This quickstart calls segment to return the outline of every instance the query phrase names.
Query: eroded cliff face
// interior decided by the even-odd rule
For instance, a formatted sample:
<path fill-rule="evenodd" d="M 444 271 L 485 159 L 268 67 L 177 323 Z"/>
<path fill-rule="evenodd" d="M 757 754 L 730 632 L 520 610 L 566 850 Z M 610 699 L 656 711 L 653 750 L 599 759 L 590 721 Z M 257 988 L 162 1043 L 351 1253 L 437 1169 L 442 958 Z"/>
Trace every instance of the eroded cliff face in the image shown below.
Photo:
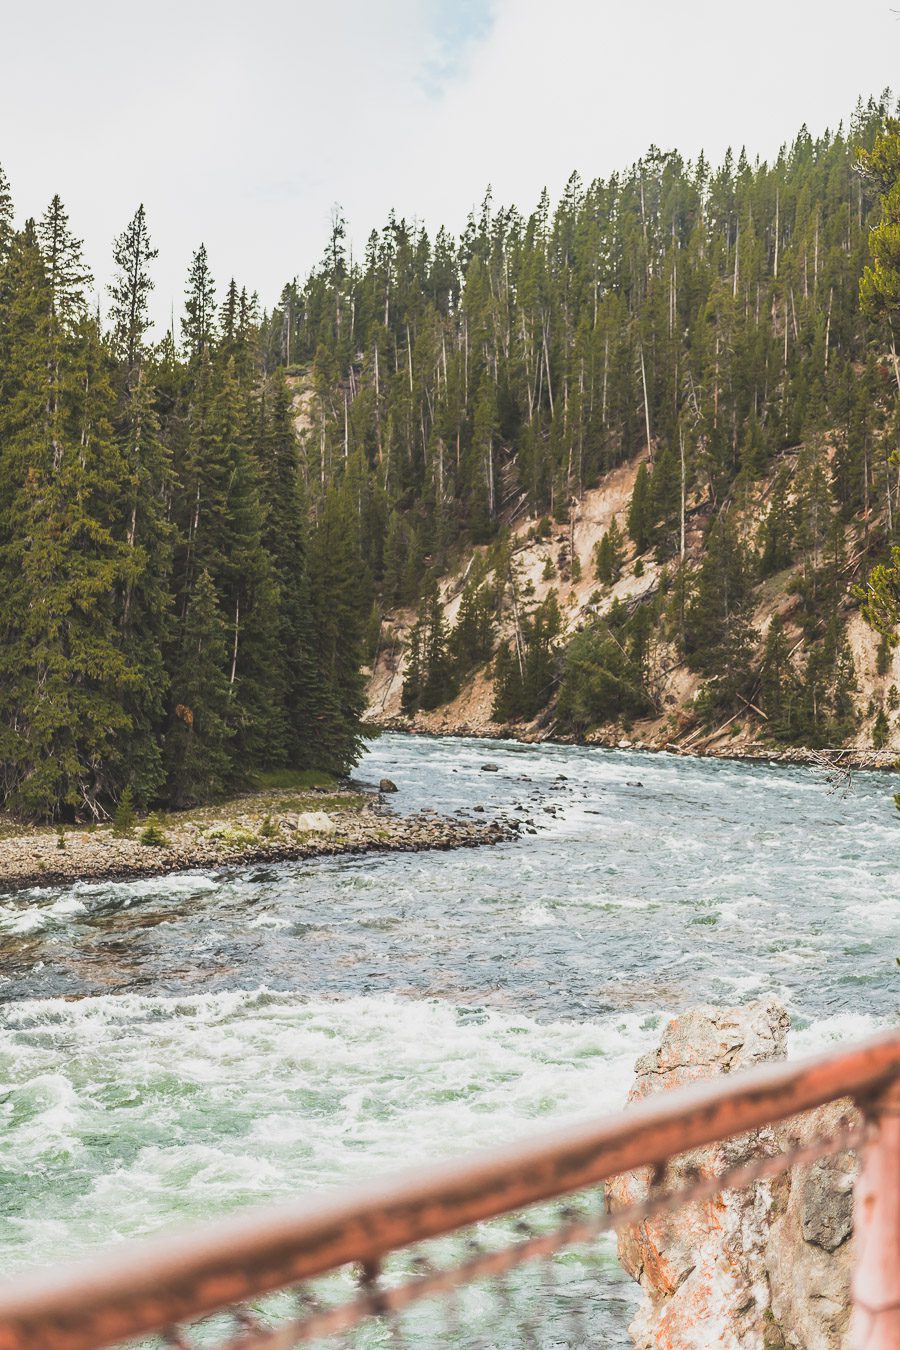
<path fill-rule="evenodd" d="M 645 1292 L 644 1301 L 631 1329 L 637 1350 L 713 1350 L 784 1350 L 841 1350 L 848 1345 L 849 1287 L 852 1256 L 852 1186 L 857 1164 L 853 1155 L 842 1154 L 684 1209 L 653 1218 L 620 1234 L 619 1252 L 623 1265 Z M 789 1016 L 776 1000 L 729 1009 L 697 1008 L 668 1023 L 658 1048 L 638 1061 L 629 1100 L 785 1057 Z M 685 1155 L 669 1169 L 668 1180 L 674 1186 L 686 1184 L 692 1175 L 708 1176 L 837 1130 L 840 1121 L 853 1114 L 849 1103 L 835 1103 L 782 1126 L 768 1127 Z M 618 1209 L 645 1197 L 650 1180 L 649 1168 L 619 1178 L 607 1189 L 610 1206 Z"/>
<path fill-rule="evenodd" d="M 660 584 L 661 569 L 651 551 L 638 558 L 626 533 L 624 570 L 615 585 L 603 587 L 596 580 L 594 550 L 614 518 L 623 532 L 638 470 L 647 457 L 644 453 L 610 471 L 578 501 L 569 524 L 555 527 L 550 537 L 536 536 L 537 518 L 523 516 L 509 526 L 513 561 L 524 606 L 537 604 L 555 591 L 560 611 L 563 643 L 607 613 L 616 600 L 630 606 L 653 597 Z M 713 755 L 793 756 L 798 752 L 772 744 L 766 721 L 751 706 L 715 729 L 698 722 L 694 704 L 703 679 L 687 667 L 670 644 L 660 643 L 652 655 L 650 677 L 660 714 L 624 726 L 612 721 L 596 728 L 584 737 L 589 743 L 643 747 Z M 515 734 L 526 740 L 552 739 L 557 732 L 553 702 L 531 723 L 509 726 L 492 720 L 494 689 L 490 663 L 469 674 L 455 699 L 431 711 L 403 714 L 401 699 L 415 609 L 397 609 L 384 614 L 378 652 L 368 677 L 366 718 L 375 723 L 429 733 L 492 736 Z M 848 613 L 847 638 L 854 660 L 858 690 L 856 701 L 861 718 L 852 743 L 867 750 L 872 746 L 876 709 L 891 705 L 891 686 L 900 687 L 900 646 L 888 655 L 886 668 L 878 665 L 878 635 L 868 628 L 857 610 Z M 792 643 L 802 636 L 794 620 L 801 567 L 795 564 L 754 587 L 750 618 L 762 645 L 774 616 L 785 622 Z M 438 581 L 446 624 L 452 628 L 457 619 L 463 588 L 476 557 L 485 560 L 488 550 L 480 546 L 461 558 L 456 569 Z M 706 545 L 702 521 L 691 518 L 686 534 L 687 561 L 698 567 Z M 891 716 L 887 743 L 873 761 L 889 767 L 900 753 L 900 718 Z M 764 480 L 746 508 L 753 521 L 765 514 L 773 481 Z M 514 631 L 514 609 L 506 598 L 498 618 L 497 641 L 510 641 Z M 492 571 L 485 579 L 499 580 Z"/>

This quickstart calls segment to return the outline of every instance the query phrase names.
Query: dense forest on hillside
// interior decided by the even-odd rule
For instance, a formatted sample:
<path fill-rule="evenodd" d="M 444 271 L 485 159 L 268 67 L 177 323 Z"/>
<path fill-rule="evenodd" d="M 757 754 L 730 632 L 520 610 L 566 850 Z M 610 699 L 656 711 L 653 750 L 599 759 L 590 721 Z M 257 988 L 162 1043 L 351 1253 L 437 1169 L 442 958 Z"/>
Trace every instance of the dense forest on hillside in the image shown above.
<path fill-rule="evenodd" d="M 359 670 L 363 612 L 358 587 L 358 533 L 355 514 L 339 488 L 321 494 L 310 526 L 289 392 L 279 372 L 266 377 L 259 355 L 259 317 L 246 293 L 232 284 L 218 306 L 204 248 L 191 262 L 180 334 L 151 347 L 147 340 L 153 249 L 142 207 L 115 243 L 116 271 L 108 317 L 90 312 L 90 278 L 60 199 L 55 196 L 41 219 L 15 231 L 9 187 L 0 174 L 0 801 L 27 816 L 103 815 L 128 788 L 135 803 L 193 804 L 249 782 L 258 768 L 346 770 L 357 758 L 364 687 Z"/>
<path fill-rule="evenodd" d="M 339 478 L 353 482 L 364 558 L 384 608 L 421 603 L 404 693 L 407 708 L 433 707 L 451 695 L 468 669 L 491 653 L 491 627 L 505 608 L 516 607 L 515 637 L 496 654 L 496 715 L 503 720 L 533 717 L 558 689 L 561 725 L 576 729 L 652 706 L 644 675 L 648 629 L 662 625 L 680 657 L 705 678 L 701 710 L 712 719 L 747 700 L 765 701 L 770 736 L 820 745 L 853 733 L 856 680 L 843 626 L 866 568 L 895 540 L 900 500 L 895 418 L 900 367 L 890 325 L 876 305 L 860 306 L 860 287 L 885 181 L 859 155 L 871 149 L 893 106 L 889 94 L 858 106 L 848 128 L 813 139 L 805 128 L 772 164 L 729 153 L 719 167 L 653 148 L 626 172 L 585 185 L 573 174 L 554 210 L 545 194 L 528 218 L 485 200 L 458 240 L 441 230 L 435 237 L 395 216 L 369 238 L 362 261 L 347 258 L 344 222 L 336 212 L 325 260 L 303 285 L 288 285 L 266 326 L 267 365 L 311 372 L 316 411 L 305 443 L 308 491 Z M 613 581 L 625 533 L 638 551 L 666 563 L 658 593 L 643 614 L 617 607 L 561 652 L 552 605 L 528 608 L 501 553 L 506 527 L 524 513 L 563 526 L 585 487 L 648 446 L 621 538 L 604 539 L 596 563 L 600 592 Z M 492 586 L 468 585 L 465 631 L 447 632 L 433 584 L 467 546 L 491 543 Z M 794 635 L 775 622 L 763 643 L 747 619 L 752 586 L 791 565 L 799 570 Z M 754 485 L 773 479 L 762 517 L 747 509 Z M 699 561 L 686 553 L 686 532 L 699 525 L 707 539 Z"/>
<path fill-rule="evenodd" d="M 877 564 L 866 610 L 890 650 L 900 587 L 887 559 L 900 529 L 900 470 L 895 452 L 900 364 L 892 332 L 891 191 L 900 176 L 899 138 L 888 95 L 858 107 L 847 128 L 813 139 L 805 128 L 771 165 L 729 153 L 719 167 L 653 148 L 626 172 L 585 184 L 573 174 L 555 208 L 545 192 L 530 216 L 485 200 L 459 238 L 392 216 L 355 260 L 337 208 L 323 260 L 304 281 L 291 281 L 270 313 L 233 281 L 218 296 L 204 246 L 192 259 L 179 329 L 152 343 L 148 314 L 155 254 L 142 207 L 114 244 L 115 285 L 94 313 L 89 272 L 58 196 L 40 219 L 16 229 L 10 187 L 0 177 L 0 802 L 27 815 L 104 814 L 128 787 L 138 803 L 185 804 L 217 796 L 271 767 L 347 769 L 359 755 L 364 688 L 361 666 L 376 653 L 383 614 L 399 606 L 420 607 L 407 664 L 405 705 L 430 708 L 449 698 L 469 670 L 491 663 L 498 718 L 530 719 L 555 697 L 562 726 L 576 731 L 653 706 L 645 665 L 652 635 L 660 633 L 704 681 L 699 711 L 712 719 L 743 703 L 764 708 L 771 737 L 814 744 L 851 735 L 858 715 L 845 619 L 871 566 Z M 508 530 L 527 513 L 546 533 L 565 525 L 581 495 L 611 469 L 643 452 L 629 510 L 596 549 L 597 620 L 564 644 L 555 596 L 531 603 L 517 588 Z M 797 573 L 791 629 L 774 620 L 763 639 L 748 619 L 752 586 L 790 567 Z M 655 593 L 638 606 L 601 602 L 620 574 L 625 550 L 663 565 Z M 479 545 L 454 630 L 444 622 L 437 580 Z M 875 222 L 882 221 L 883 258 L 861 288 Z M 498 621 L 512 612 L 515 634 L 497 647 Z M 748 509 L 755 484 L 766 483 L 765 510 Z M 699 529 L 705 541 L 698 555 L 685 542 Z"/>

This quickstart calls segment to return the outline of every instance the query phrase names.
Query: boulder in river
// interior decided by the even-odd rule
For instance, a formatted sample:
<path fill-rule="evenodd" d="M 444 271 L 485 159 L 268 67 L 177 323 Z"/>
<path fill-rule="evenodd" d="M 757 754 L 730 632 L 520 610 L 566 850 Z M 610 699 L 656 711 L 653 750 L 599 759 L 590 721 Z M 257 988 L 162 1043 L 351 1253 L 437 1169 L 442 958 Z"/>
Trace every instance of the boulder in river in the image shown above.
<path fill-rule="evenodd" d="M 492 763 L 486 763 L 481 766 L 481 772 L 491 772 L 489 773 L 499 772 L 499 765 Z"/>
<path fill-rule="evenodd" d="M 309 811 L 295 814 L 284 817 L 283 823 L 290 829 L 300 832 L 319 833 L 330 833 L 336 830 L 336 824 L 327 813 L 322 811 Z"/>
<path fill-rule="evenodd" d="M 660 1347 L 721 1347 L 725 1350 L 843 1350 L 848 1346 L 849 1292 L 852 1257 L 852 1186 L 856 1171 L 856 1157 L 844 1152 L 772 1179 L 649 1219 L 620 1233 L 618 1243 L 621 1262 L 646 1295 L 630 1330 L 637 1350 L 656 1350 Z M 668 1023 L 658 1048 L 639 1059 L 629 1100 L 785 1057 L 789 1019 L 783 1006 L 772 998 L 732 1009 L 696 1008 Z M 685 1154 L 669 1166 L 666 1185 L 683 1186 L 693 1175 L 708 1176 L 757 1158 L 787 1150 L 838 1129 L 842 1120 L 856 1118 L 851 1103 L 838 1101 L 797 1119 Z M 611 1210 L 643 1200 L 650 1184 L 649 1168 L 618 1177 L 606 1188 Z"/>
<path fill-rule="evenodd" d="M 386 794 L 395 793 L 398 791 L 397 785 L 393 781 L 386 777 L 385 777 L 380 780 L 379 787 L 379 791 Z"/>

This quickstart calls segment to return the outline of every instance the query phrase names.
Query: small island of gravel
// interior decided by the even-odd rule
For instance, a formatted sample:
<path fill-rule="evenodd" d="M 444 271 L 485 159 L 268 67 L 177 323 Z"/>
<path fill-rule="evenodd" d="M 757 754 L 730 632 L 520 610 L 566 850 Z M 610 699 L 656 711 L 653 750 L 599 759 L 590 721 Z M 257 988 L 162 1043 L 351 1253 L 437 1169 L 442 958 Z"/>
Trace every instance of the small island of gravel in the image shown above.
<path fill-rule="evenodd" d="M 386 807 L 382 793 L 353 783 L 340 785 L 263 788 L 215 805 L 137 819 L 126 831 L 113 825 L 29 826 L 10 818 L 0 819 L 0 889 L 143 877 L 199 867 L 213 867 L 371 852 L 411 852 L 491 845 L 516 837 L 517 821 L 505 818 L 481 822 L 424 811 L 404 816 Z"/>

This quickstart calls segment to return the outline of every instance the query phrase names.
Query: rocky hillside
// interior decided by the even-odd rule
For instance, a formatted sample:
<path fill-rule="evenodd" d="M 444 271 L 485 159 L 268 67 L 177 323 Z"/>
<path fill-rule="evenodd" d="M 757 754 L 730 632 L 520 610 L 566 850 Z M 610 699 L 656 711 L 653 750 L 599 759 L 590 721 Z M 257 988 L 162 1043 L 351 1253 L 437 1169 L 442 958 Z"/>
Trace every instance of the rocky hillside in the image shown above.
<path fill-rule="evenodd" d="M 533 608 L 555 592 L 563 622 L 557 650 L 562 653 L 573 636 L 602 621 L 619 601 L 631 608 L 652 600 L 673 573 L 677 560 L 660 565 L 652 549 L 639 556 L 625 528 L 638 470 L 648 459 L 647 450 L 609 473 L 573 507 L 570 522 L 542 536 L 539 519 L 524 516 L 510 527 L 512 564 L 517 594 L 491 568 L 488 547 L 472 549 L 438 585 L 448 630 L 456 623 L 465 584 L 475 565 L 485 567 L 485 583 L 496 583 L 503 596 L 498 612 L 495 646 L 514 638 L 518 609 Z M 696 701 L 705 680 L 681 658 L 672 643 L 663 640 L 651 645 L 649 679 L 656 705 L 652 716 L 594 726 L 582 736 L 587 742 L 728 755 L 779 754 L 794 758 L 802 752 L 776 743 L 768 730 L 766 709 L 751 695 L 739 712 L 712 724 L 699 716 Z M 556 723 L 555 695 L 532 722 L 513 724 L 492 720 L 495 684 L 490 660 L 468 676 L 455 698 L 436 709 L 405 714 L 402 705 L 403 685 L 408 666 L 410 636 L 418 614 L 408 607 L 384 614 L 377 656 L 368 681 L 368 720 L 377 724 L 436 734 L 515 735 L 528 739 L 570 738 Z M 871 762 L 892 764 L 900 751 L 900 720 L 892 707 L 900 684 L 900 651 L 886 652 L 859 612 L 852 589 L 866 576 L 858 521 L 845 527 L 841 606 L 855 674 L 857 725 L 841 743 L 864 753 Z M 781 617 L 789 646 L 797 651 L 804 646 L 799 614 L 803 564 L 799 561 L 754 586 L 747 613 L 761 651 L 774 616 Z M 803 451 L 792 451 L 734 507 L 749 544 L 770 510 L 777 474 L 793 474 Z M 685 522 L 685 571 L 695 577 L 703 558 L 709 517 L 708 504 L 690 503 Z M 621 575 L 613 584 L 601 585 L 596 576 L 596 549 L 615 519 L 623 535 L 624 556 Z M 876 718 L 883 708 L 888 720 L 887 740 L 876 752 Z"/>

